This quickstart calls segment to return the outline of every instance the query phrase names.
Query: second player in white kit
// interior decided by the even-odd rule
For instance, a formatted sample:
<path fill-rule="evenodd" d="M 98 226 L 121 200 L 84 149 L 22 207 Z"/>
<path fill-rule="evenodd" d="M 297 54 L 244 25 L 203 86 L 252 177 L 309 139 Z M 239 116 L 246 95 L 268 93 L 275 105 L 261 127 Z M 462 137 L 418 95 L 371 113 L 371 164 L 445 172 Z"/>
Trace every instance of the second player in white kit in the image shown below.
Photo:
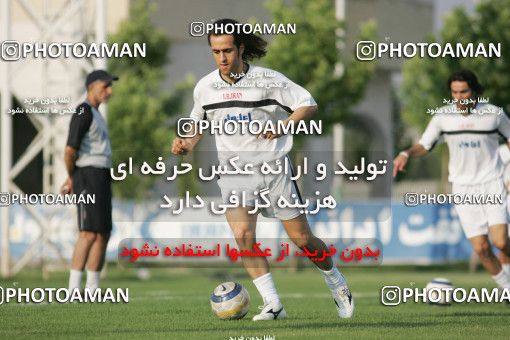
<path fill-rule="evenodd" d="M 479 197 L 488 198 L 486 203 L 473 203 L 468 199 L 463 203 L 455 205 L 463 230 L 487 271 L 491 274 L 500 287 L 510 289 L 510 245 L 507 228 L 508 218 L 505 187 L 503 181 L 503 165 L 498 153 L 499 139 L 501 135 L 506 142 L 510 141 L 510 121 L 502 109 L 487 103 L 480 103 L 475 99 L 484 91 L 472 71 L 462 70 L 451 75 L 448 81 L 448 86 L 456 103 L 442 108 L 433 116 L 419 142 L 401 153 L 394 160 L 393 176 L 399 171 L 403 171 L 409 158 L 427 154 L 438 141 L 447 142 L 449 153 L 449 180 L 452 184 L 452 194 L 462 197 Z M 489 234 L 493 245 L 503 253 L 499 260 L 494 256 L 489 240 Z M 495 197 L 499 199 L 490 200 Z"/>

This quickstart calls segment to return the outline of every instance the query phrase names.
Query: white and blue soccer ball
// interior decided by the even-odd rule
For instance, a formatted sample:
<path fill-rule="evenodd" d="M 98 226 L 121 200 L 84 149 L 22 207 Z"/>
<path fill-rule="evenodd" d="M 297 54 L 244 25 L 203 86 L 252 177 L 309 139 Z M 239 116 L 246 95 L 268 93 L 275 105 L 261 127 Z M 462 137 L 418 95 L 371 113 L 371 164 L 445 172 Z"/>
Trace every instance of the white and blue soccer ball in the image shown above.
<path fill-rule="evenodd" d="M 217 286 L 214 290 L 211 296 L 210 301 L 212 309 L 215 315 L 224 320 L 239 319 L 243 318 L 248 313 L 250 306 L 250 296 L 248 292 L 241 284 L 233 282 L 224 282 Z"/>
<path fill-rule="evenodd" d="M 430 282 L 426 285 L 425 289 L 426 293 L 426 298 L 429 304 L 433 305 L 444 306 L 450 305 L 452 300 L 452 293 L 454 288 L 452 284 L 448 279 L 444 278 L 435 278 Z"/>

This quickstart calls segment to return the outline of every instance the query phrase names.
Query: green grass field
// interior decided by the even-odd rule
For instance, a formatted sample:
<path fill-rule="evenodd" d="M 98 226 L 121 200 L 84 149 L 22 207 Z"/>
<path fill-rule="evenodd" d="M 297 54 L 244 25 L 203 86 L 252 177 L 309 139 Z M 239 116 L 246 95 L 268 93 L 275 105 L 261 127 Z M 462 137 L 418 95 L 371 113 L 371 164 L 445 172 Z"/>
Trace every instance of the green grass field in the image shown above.
<path fill-rule="evenodd" d="M 129 304 L 18 304 L 12 303 L 0 305 L 0 338 L 104 338 L 127 339 L 131 338 L 206 339 L 220 339 L 273 336 L 277 339 L 337 339 L 341 337 L 358 338 L 460 338 L 467 339 L 493 338 L 510 339 L 510 305 L 500 304 L 463 304 L 441 307 L 410 303 L 394 307 L 383 306 L 380 301 L 380 288 L 386 285 L 398 285 L 402 287 L 423 287 L 433 277 L 448 277 L 456 287 L 495 287 L 488 273 L 480 272 L 470 274 L 462 267 L 438 267 L 434 268 L 414 267 L 351 268 L 344 271 L 355 298 L 356 310 L 353 319 L 343 320 L 337 316 L 334 304 L 321 275 L 312 267 L 295 273 L 286 269 L 273 269 L 273 275 L 290 319 L 274 322 L 254 323 L 251 319 L 261 301 L 251 281 L 241 270 L 215 269 L 151 269 L 152 277 L 146 281 L 139 280 L 134 269 L 117 269 L 110 265 L 107 277 L 102 282 L 103 287 L 129 288 Z M 234 280 L 246 286 L 252 298 L 252 304 L 249 314 L 244 319 L 236 321 L 223 321 L 216 318 L 210 310 L 209 297 L 214 287 L 221 282 Z M 40 271 L 29 270 L 9 280 L 0 280 L 0 285 L 4 287 L 65 287 L 67 283 L 67 273 L 52 273 L 50 280 L 42 281 Z"/>

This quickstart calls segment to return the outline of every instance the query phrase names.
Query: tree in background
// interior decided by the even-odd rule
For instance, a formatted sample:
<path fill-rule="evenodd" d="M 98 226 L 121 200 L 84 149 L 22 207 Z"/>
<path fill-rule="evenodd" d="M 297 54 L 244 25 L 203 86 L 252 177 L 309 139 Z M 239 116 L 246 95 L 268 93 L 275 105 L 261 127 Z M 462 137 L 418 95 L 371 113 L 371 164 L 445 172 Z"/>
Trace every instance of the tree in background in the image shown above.
<path fill-rule="evenodd" d="M 427 108 L 433 109 L 442 106 L 443 98 L 452 98 L 446 82 L 451 73 L 460 69 L 470 69 L 477 75 L 480 81 L 486 88 L 483 96 L 488 98 L 492 104 L 504 107 L 508 113 L 510 101 L 510 71 L 510 0 L 487 0 L 479 2 L 473 15 L 468 15 L 463 7 L 453 10 L 445 19 L 444 25 L 437 38 L 429 35 L 427 42 L 449 43 L 453 45 L 457 43 L 467 44 L 472 43 L 501 43 L 502 57 L 495 60 L 487 58 L 420 58 L 416 57 L 405 63 L 403 71 L 402 101 L 404 110 L 403 117 L 405 123 L 423 132 L 431 117 L 427 112 Z M 443 151 L 442 156 L 443 164 L 442 168 L 445 169 L 446 155 Z M 413 173 L 418 177 L 422 174 L 418 171 L 408 171 Z M 442 174 L 443 181 L 446 181 L 446 169 Z"/>
<path fill-rule="evenodd" d="M 152 24 L 150 16 L 156 9 L 154 4 L 150 4 L 148 0 L 139 0 L 131 2 L 129 18 L 121 23 L 119 31 L 109 37 L 109 43 L 146 43 L 146 58 L 119 58 L 109 59 L 108 66 L 110 72 L 121 77 L 115 84 L 114 94 L 109 102 L 108 111 L 109 130 L 113 153 L 113 165 L 128 161 L 129 156 L 133 158 L 133 171 L 140 168 L 141 164 L 146 160 L 152 167 L 157 162 L 159 155 L 165 159 L 169 152 L 169 147 L 173 138 L 174 131 L 170 123 L 171 116 L 182 112 L 185 98 L 191 87 L 190 81 L 180 84 L 172 95 L 166 94 L 160 89 L 165 77 L 165 72 L 164 68 L 168 60 L 167 55 L 170 45 L 169 40 L 164 31 L 157 28 Z M 160 176 L 142 176 L 138 174 L 134 174 L 121 181 L 113 184 L 113 192 L 116 197 L 141 199 L 148 197 L 156 180 L 161 180 Z"/>
<path fill-rule="evenodd" d="M 334 1 L 328 0 L 295 0 L 291 2 L 282 0 L 270 0 L 265 4 L 273 17 L 273 23 L 296 24 L 296 35 L 278 35 L 273 38 L 269 46 L 265 62 L 267 66 L 284 74 L 291 80 L 308 90 L 312 95 L 318 104 L 319 112 L 316 117 L 322 121 L 322 128 L 325 133 L 331 132 L 335 123 L 343 123 L 348 126 L 352 112 L 352 108 L 363 98 L 365 89 L 375 68 L 375 62 L 361 61 L 355 59 L 354 51 L 349 51 L 341 47 L 345 45 L 344 30 L 344 23 L 338 20 L 335 15 Z M 349 150 L 331 150 L 324 151 L 341 152 L 342 161 L 348 164 L 358 162 L 360 157 L 368 154 L 369 147 L 368 143 L 350 143 Z M 303 147 L 306 136 L 297 134 L 294 138 L 294 147 L 291 153 L 296 164 L 302 164 L 305 155 Z M 358 40 L 376 40 L 376 26 L 374 21 L 369 21 L 359 26 Z M 334 187 L 334 194 L 337 198 L 341 197 L 340 187 Z M 366 142 L 366 138 L 355 136 L 361 141 Z"/>
<path fill-rule="evenodd" d="M 349 116 L 350 110 L 363 96 L 365 88 L 374 69 L 375 64 L 371 62 L 363 62 L 353 59 L 354 55 L 342 55 L 337 47 L 344 42 L 340 35 L 343 25 L 335 16 L 335 10 L 332 0 L 317 0 L 313 1 L 299 0 L 293 1 L 291 6 L 282 0 L 269 0 L 266 5 L 268 9 L 272 14 L 274 22 L 296 24 L 297 30 L 296 35 L 278 35 L 271 41 L 265 61 L 270 68 L 280 71 L 290 79 L 308 90 L 319 104 L 323 128 L 331 128 L 335 122 L 344 122 Z M 360 40 L 375 40 L 375 25 L 372 21 L 360 26 Z M 340 63 L 344 65 L 343 72 L 334 72 Z"/>

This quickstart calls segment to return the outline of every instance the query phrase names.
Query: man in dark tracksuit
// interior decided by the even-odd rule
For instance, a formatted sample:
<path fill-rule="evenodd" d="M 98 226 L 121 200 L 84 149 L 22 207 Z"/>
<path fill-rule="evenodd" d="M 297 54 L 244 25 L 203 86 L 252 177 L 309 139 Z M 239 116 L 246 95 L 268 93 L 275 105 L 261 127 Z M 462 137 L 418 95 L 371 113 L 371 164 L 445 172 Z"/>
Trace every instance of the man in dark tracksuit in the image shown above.
<path fill-rule="evenodd" d="M 112 81 L 119 79 L 102 70 L 96 70 L 87 75 L 86 79 L 87 99 L 77 107 L 77 112 L 72 116 L 64 157 L 68 177 L 62 189 L 63 193 L 94 195 L 95 199 L 95 204 L 78 204 L 78 216 L 79 236 L 72 257 L 69 285 L 69 290 L 80 289 L 83 270 L 87 267 L 86 289 L 96 290 L 99 286 L 99 276 L 104 263 L 107 244 L 112 227 L 112 215 L 110 175 L 111 161 L 111 147 L 106 123 L 98 109 L 100 104 L 107 102 L 112 93 Z"/>

